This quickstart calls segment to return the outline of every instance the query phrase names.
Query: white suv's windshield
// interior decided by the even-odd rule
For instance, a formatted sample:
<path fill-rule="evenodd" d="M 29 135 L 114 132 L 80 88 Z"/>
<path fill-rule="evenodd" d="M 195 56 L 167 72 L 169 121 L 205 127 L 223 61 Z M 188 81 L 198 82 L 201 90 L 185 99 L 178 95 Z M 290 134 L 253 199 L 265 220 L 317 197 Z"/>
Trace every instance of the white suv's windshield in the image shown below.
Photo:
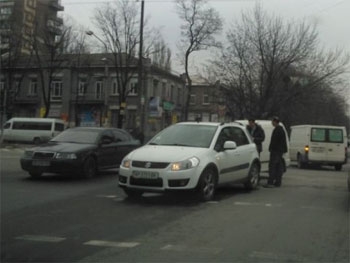
<path fill-rule="evenodd" d="M 206 125 L 195 125 L 197 124 L 190 125 L 175 125 L 168 128 L 163 131 L 155 136 L 149 143 L 155 145 L 170 145 L 179 146 L 198 147 L 209 148 L 217 128 L 216 126 Z"/>

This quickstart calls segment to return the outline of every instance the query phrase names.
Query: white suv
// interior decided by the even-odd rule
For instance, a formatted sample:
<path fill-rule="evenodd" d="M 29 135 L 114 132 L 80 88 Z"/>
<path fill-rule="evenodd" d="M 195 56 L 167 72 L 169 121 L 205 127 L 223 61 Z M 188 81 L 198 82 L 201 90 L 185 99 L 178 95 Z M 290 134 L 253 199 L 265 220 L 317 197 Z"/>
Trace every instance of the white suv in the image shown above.
<path fill-rule="evenodd" d="M 255 146 L 243 125 L 236 123 L 182 122 L 171 126 L 158 133 L 146 145 L 131 152 L 122 161 L 119 172 L 119 185 L 129 197 L 139 197 L 145 192 L 164 192 L 170 190 L 194 190 L 202 201 L 208 201 L 213 199 L 216 188 L 222 185 L 236 183 L 244 184 L 247 189 L 254 189 L 258 186 L 260 167 L 259 156 Z"/>

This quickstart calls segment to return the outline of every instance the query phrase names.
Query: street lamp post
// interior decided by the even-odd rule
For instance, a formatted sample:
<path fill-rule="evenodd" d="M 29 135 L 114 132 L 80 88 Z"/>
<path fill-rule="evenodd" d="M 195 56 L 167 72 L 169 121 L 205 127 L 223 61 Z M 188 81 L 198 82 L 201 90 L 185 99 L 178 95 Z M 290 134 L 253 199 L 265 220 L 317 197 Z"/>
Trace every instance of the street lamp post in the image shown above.
<path fill-rule="evenodd" d="M 140 95 L 141 113 L 141 120 L 140 127 L 143 132 L 145 128 L 145 104 L 146 94 L 144 85 L 143 80 L 143 38 L 144 18 L 144 0 L 142 0 L 141 3 L 141 7 L 140 28 L 140 33 L 139 54 L 139 64 L 138 83 Z"/>
<path fill-rule="evenodd" d="M 108 107 L 107 102 L 108 98 L 107 94 L 108 78 L 108 67 L 107 62 L 108 64 L 108 58 L 104 57 L 100 60 L 104 62 L 104 78 L 103 87 L 104 97 L 103 124 L 100 120 L 100 125 L 103 126 L 108 125 Z M 93 36 L 104 45 L 105 49 L 106 54 L 108 50 L 107 46 L 104 41 L 93 32 L 94 31 L 89 30 L 84 32 L 89 36 Z"/>

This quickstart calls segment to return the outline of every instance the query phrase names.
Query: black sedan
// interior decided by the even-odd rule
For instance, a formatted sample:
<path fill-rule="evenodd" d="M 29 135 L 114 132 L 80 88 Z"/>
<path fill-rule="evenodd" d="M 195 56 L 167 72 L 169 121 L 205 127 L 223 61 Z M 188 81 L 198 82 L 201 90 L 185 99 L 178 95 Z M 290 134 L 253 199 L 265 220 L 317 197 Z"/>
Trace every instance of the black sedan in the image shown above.
<path fill-rule="evenodd" d="M 109 128 L 85 127 L 69 128 L 52 139 L 47 144 L 32 148 L 26 150 L 20 160 L 21 166 L 23 170 L 28 171 L 31 176 L 35 178 L 39 177 L 44 173 L 53 173 L 78 175 L 82 175 L 88 178 L 95 176 L 99 170 L 101 170 L 119 167 L 123 157 L 133 150 L 140 146 L 140 141 L 135 139 L 126 131 L 122 129 Z"/>

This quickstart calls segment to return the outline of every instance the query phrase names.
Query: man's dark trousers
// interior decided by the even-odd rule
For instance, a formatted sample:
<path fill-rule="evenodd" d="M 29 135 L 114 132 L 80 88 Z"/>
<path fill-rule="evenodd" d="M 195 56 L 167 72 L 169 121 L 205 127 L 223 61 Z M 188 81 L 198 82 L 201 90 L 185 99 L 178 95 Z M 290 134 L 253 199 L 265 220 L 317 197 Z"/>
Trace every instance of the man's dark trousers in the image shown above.
<path fill-rule="evenodd" d="M 282 159 L 283 153 L 273 151 L 275 152 L 270 152 L 269 169 L 269 175 L 268 182 L 266 182 L 270 185 L 275 184 L 273 185 L 279 186 L 281 185 L 283 170 L 283 157 Z"/>

